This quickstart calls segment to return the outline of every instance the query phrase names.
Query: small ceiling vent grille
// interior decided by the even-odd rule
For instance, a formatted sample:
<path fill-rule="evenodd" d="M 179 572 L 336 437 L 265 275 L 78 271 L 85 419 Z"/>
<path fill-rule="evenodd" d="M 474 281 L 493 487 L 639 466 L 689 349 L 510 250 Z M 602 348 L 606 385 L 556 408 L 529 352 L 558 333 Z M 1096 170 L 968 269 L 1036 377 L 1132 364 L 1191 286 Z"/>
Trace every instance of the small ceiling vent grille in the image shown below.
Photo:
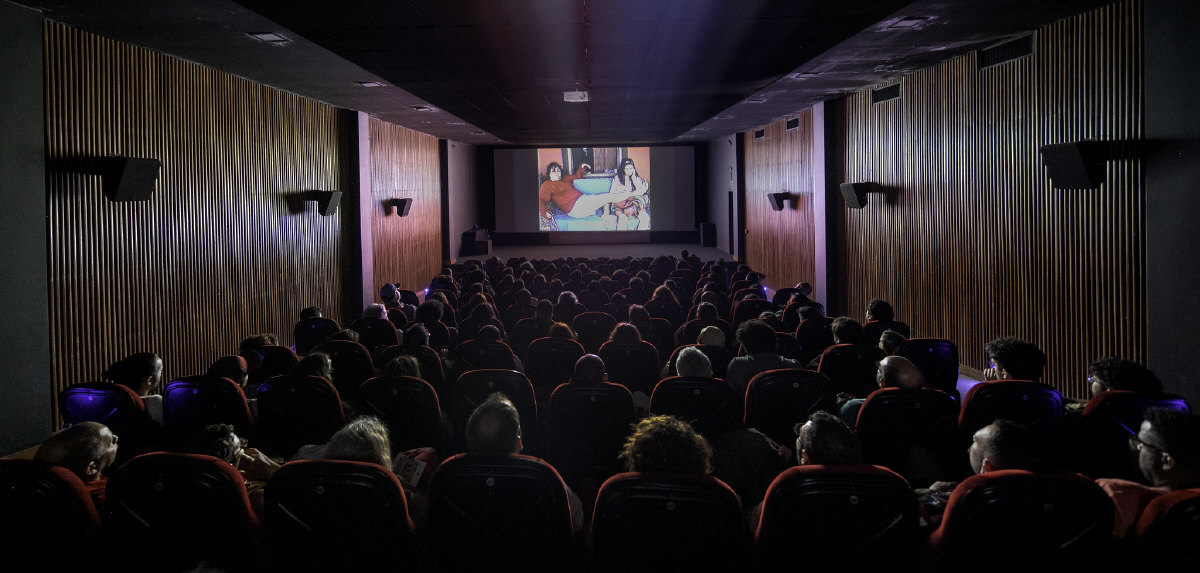
<path fill-rule="evenodd" d="M 900 84 L 896 83 L 882 88 L 876 89 L 872 91 L 872 103 L 876 104 L 887 101 L 899 99 L 900 95 Z"/>
<path fill-rule="evenodd" d="M 761 129 L 754 131 L 754 139 L 758 140 L 760 139 L 764 139 L 765 137 L 765 129 Z"/>
<path fill-rule="evenodd" d="M 980 50 L 977 59 L 979 69 L 987 69 L 1033 55 L 1033 35 L 1027 35 L 1022 37 Z"/>
<path fill-rule="evenodd" d="M 787 119 L 785 126 L 787 131 L 796 130 L 799 126 L 799 118 L 793 118 L 788 120 Z"/>

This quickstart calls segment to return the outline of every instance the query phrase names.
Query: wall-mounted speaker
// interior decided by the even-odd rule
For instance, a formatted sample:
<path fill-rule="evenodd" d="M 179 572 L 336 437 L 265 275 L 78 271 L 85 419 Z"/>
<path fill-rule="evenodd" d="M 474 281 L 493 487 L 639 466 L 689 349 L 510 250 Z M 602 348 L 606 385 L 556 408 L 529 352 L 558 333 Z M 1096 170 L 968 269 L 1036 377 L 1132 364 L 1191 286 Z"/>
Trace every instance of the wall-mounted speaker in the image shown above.
<path fill-rule="evenodd" d="M 786 201 L 790 200 L 791 196 L 790 193 L 783 192 L 779 193 L 769 193 L 768 197 L 772 210 L 777 211 L 783 210 Z"/>
<path fill-rule="evenodd" d="M 1047 145 L 1040 148 L 1044 164 L 1052 183 L 1053 187 L 1061 189 L 1096 189 L 1104 182 L 1104 155 L 1102 146 L 1096 142 L 1086 142 L 1082 141 Z"/>
<path fill-rule="evenodd" d="M 102 186 L 104 194 L 110 201 L 119 202 L 145 201 L 149 199 L 155 189 L 158 173 L 162 163 L 156 159 L 117 157 L 110 157 L 103 160 Z"/>
<path fill-rule="evenodd" d="M 315 191 L 314 193 L 318 206 L 318 210 L 322 216 L 330 216 L 336 213 L 342 192 L 336 191 Z"/>
<path fill-rule="evenodd" d="M 851 208 L 860 209 L 866 206 L 867 202 L 867 194 L 871 189 L 874 183 L 868 182 L 857 182 L 853 183 L 841 183 L 840 190 L 847 207 Z"/>
<path fill-rule="evenodd" d="M 411 198 L 402 198 L 400 199 L 394 199 L 393 202 L 394 207 L 398 216 L 403 217 L 408 215 L 413 201 Z"/>

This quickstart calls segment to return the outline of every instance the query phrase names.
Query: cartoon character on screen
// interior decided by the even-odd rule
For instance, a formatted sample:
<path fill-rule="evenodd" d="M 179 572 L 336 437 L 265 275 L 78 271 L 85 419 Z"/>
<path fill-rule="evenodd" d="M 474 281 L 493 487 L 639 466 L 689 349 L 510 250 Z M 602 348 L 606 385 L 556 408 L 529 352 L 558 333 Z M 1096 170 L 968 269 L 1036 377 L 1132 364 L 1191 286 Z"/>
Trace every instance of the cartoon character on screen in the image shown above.
<path fill-rule="evenodd" d="M 629 197 L 623 201 L 615 202 L 609 207 L 609 213 L 615 216 L 614 228 L 621 230 L 650 229 L 648 188 L 650 184 L 637 173 L 636 166 L 632 158 L 625 158 L 621 162 L 610 186 L 610 194 L 619 194 L 628 193 Z"/>
<path fill-rule="evenodd" d="M 562 167 L 558 162 L 552 162 L 546 167 L 545 178 L 539 189 L 539 202 L 541 207 L 542 229 L 557 230 L 557 226 L 554 222 L 554 208 L 570 217 L 578 219 L 596 215 L 598 210 L 612 203 L 624 201 L 635 195 L 637 191 L 622 191 L 593 194 L 584 194 L 573 186 L 572 182 L 591 171 L 591 166 L 585 163 L 580 165 L 574 174 L 563 176 Z M 611 216 L 615 222 L 615 215 L 604 213 L 606 219 Z"/>

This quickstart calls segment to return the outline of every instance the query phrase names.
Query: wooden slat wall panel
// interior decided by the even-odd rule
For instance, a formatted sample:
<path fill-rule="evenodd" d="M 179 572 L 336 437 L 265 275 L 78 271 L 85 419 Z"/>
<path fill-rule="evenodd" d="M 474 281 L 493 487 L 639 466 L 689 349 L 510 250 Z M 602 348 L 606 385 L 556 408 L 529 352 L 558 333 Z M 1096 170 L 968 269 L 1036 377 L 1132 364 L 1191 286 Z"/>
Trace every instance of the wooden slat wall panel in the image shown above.
<path fill-rule="evenodd" d="M 812 178 L 813 159 L 813 124 L 812 109 L 798 113 L 799 127 L 790 131 L 785 129 L 786 119 L 764 126 L 765 138 L 756 141 L 751 133 L 745 133 L 746 191 L 745 195 L 748 233 L 745 237 L 747 264 L 753 269 L 766 275 L 766 284 L 775 289 L 792 286 L 802 281 L 814 281 L 815 245 Z M 795 206 L 790 201 L 783 211 L 772 211 L 767 193 L 787 192 L 793 195 Z"/>
<path fill-rule="evenodd" d="M 164 357 L 166 378 L 202 373 L 217 356 L 235 353 L 238 342 L 252 332 L 275 332 L 287 346 L 299 309 L 314 304 L 333 312 L 340 308 L 340 217 L 321 217 L 310 202 L 303 213 L 290 213 L 286 197 L 305 190 L 337 189 L 339 168 L 336 109 L 207 68 L 48 22 L 45 27 L 50 293 L 54 393 L 72 383 L 97 379 L 110 362 L 135 351 L 154 351 Z M 163 164 L 154 194 L 148 202 L 114 203 L 103 197 L 99 177 L 65 171 L 60 160 L 111 155 L 158 158 Z"/>
<path fill-rule="evenodd" d="M 369 124 L 371 147 L 370 160 L 372 199 L 374 203 L 372 218 L 375 292 L 385 283 L 391 282 L 403 289 L 418 291 L 426 287 L 441 268 L 441 214 L 438 143 L 436 138 L 371 118 Z M 407 197 L 414 199 L 408 216 L 385 215 L 381 206 L 383 200 Z"/>
<path fill-rule="evenodd" d="M 953 339 L 965 364 L 978 368 L 986 367 L 985 342 L 999 335 L 1013 335 L 1033 341 L 1049 355 L 1046 380 L 1073 397 L 1087 397 L 1086 366 L 1092 359 L 1113 354 L 1143 362 L 1146 354 L 1143 177 L 1132 143 L 1142 138 L 1141 1 L 1132 0 L 1064 20 L 1036 31 L 1034 56 L 980 71 L 973 53 L 901 78 L 901 100 L 871 105 L 869 91 L 848 95 L 840 109 L 842 181 L 876 181 L 897 189 L 890 201 L 873 193 L 865 210 L 839 209 L 838 253 L 844 258 L 838 283 L 848 307 L 836 310 L 861 318 L 871 297 L 890 299 L 916 335 Z M 1097 190 L 1053 190 L 1037 150 L 1041 145 L 1088 139 L 1118 142 L 1125 158 L 1106 161 L 1106 182 Z"/>

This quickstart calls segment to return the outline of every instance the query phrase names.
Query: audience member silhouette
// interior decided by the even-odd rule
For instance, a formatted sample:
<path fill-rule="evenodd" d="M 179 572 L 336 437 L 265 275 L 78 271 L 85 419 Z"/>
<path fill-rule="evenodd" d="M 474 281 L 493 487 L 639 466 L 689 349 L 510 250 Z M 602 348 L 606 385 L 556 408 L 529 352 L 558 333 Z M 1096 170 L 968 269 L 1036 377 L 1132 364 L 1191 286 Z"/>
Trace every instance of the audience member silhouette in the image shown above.
<path fill-rule="evenodd" d="M 775 352 L 777 340 L 774 329 L 760 320 L 751 320 L 743 323 L 738 329 L 736 335 L 738 342 L 742 345 L 745 355 L 732 359 L 729 364 L 725 381 L 741 396 L 745 396 L 749 381 L 757 374 L 769 370 L 791 368 L 804 368 L 799 361 L 781 357 Z"/>
<path fill-rule="evenodd" d="M 146 407 L 146 412 L 155 423 L 163 425 L 162 397 L 160 393 L 163 370 L 163 361 L 157 354 L 149 352 L 141 352 L 127 356 L 110 365 L 102 375 L 105 380 L 128 387 L 141 397 Z"/>
<path fill-rule="evenodd" d="M 81 422 L 59 431 L 42 442 L 35 453 L 34 459 L 63 467 L 75 474 L 85 484 L 98 510 L 103 509 L 106 480 L 102 474 L 115 462 L 118 449 L 118 436 L 112 433 L 108 427 L 98 422 Z"/>

